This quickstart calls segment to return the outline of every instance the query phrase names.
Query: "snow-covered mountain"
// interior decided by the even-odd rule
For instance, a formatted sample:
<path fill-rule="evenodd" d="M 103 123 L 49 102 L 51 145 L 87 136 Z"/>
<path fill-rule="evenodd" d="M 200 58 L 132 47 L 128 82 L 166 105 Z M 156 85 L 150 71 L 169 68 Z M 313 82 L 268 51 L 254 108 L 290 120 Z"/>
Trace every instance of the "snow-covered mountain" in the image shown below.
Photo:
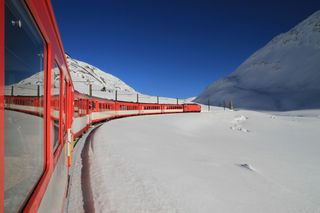
<path fill-rule="evenodd" d="M 67 55 L 66 56 L 68 65 L 73 83 L 74 89 L 80 93 L 90 95 L 89 89 L 91 84 L 92 90 L 92 96 L 114 100 L 137 102 L 137 100 L 142 103 L 162 103 L 173 104 L 177 103 L 177 98 L 160 97 L 147 95 L 138 92 L 134 89 L 118 78 L 110 74 L 105 72 L 94 66 L 84 62 L 74 59 Z M 43 96 L 43 70 L 30 76 L 14 84 L 5 86 L 5 94 L 8 95 L 18 95 L 35 96 L 39 94 Z M 60 78 L 58 74 L 55 77 L 55 88 L 53 92 L 54 93 L 58 91 L 58 86 Z M 178 103 L 188 103 L 191 101 L 189 100 L 179 99 Z M 58 72 L 56 67 L 53 72 Z"/>
<path fill-rule="evenodd" d="M 106 98 L 114 100 L 117 95 L 117 100 L 137 102 L 137 95 L 139 96 L 138 98 L 139 102 L 150 103 L 158 103 L 158 97 L 146 95 L 138 92 L 134 89 L 118 78 L 110 74 L 105 72 L 94 66 L 84 62 L 74 59 L 67 55 L 66 54 L 68 66 L 70 71 L 74 86 L 75 90 L 85 94 L 89 94 L 89 85 L 92 84 L 92 95 L 96 97 Z M 159 103 L 169 103 L 174 104 L 178 101 L 175 98 L 159 97 Z M 180 98 L 179 103 L 191 102 Z"/>
<path fill-rule="evenodd" d="M 92 85 L 92 95 L 96 97 L 106 98 L 110 99 L 114 99 L 116 90 L 119 96 L 136 96 L 138 92 L 124 82 L 118 78 L 95 67 L 87 63 L 77 60 L 71 58 L 70 56 L 66 55 L 68 65 L 75 90 L 81 93 L 85 94 L 89 94 L 89 85 Z M 12 86 L 14 87 L 14 95 L 37 95 L 38 84 L 40 87 L 40 94 L 43 95 L 43 89 L 42 87 L 43 83 L 44 75 L 43 71 L 36 73 L 29 77 L 22 80 L 15 84 L 6 86 L 6 95 L 10 95 L 11 93 Z M 57 89 L 58 87 L 60 76 L 56 75 L 54 84 Z M 57 68 L 55 68 L 53 72 L 57 72 Z"/>
<path fill-rule="evenodd" d="M 225 100 L 227 102 L 232 101 L 236 107 L 266 110 L 288 110 L 310 108 L 320 108 L 320 11 L 317 11 L 309 17 L 287 32 L 279 35 L 272 39 L 267 45 L 256 52 L 251 56 L 232 73 L 223 79 L 214 82 L 205 89 L 194 101 L 206 104 L 210 98 L 210 104 L 218 105 L 222 105 Z"/>
<path fill-rule="evenodd" d="M 89 90 L 89 84 L 91 84 L 93 89 L 93 93 L 99 93 L 99 91 L 104 92 L 113 92 L 117 90 L 119 93 L 134 94 L 138 94 L 134 89 L 118 78 L 95 67 L 87 63 L 77 60 L 71 58 L 70 56 L 66 55 L 68 65 L 71 75 L 75 90 L 76 90 L 82 93 L 88 94 Z"/>

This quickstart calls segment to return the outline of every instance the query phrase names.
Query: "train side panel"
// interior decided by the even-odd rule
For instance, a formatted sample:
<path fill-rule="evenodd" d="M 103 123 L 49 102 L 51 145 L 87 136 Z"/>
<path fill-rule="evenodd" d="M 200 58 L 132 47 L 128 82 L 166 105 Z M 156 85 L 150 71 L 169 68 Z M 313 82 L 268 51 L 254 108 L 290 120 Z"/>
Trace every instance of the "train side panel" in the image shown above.
<path fill-rule="evenodd" d="M 73 116 L 73 120 L 72 124 L 71 131 L 74 136 L 74 138 L 78 138 L 80 136 L 86 131 L 87 131 L 90 126 L 90 120 L 89 109 L 88 102 L 89 104 L 89 99 L 88 97 L 77 92 L 74 92 L 74 104 L 73 111 L 74 109 Z"/>
<path fill-rule="evenodd" d="M 163 113 L 176 113 L 183 112 L 183 106 L 178 104 L 163 104 L 162 114 Z"/>
<path fill-rule="evenodd" d="M 71 78 L 69 74 L 64 53 L 50 2 L 49 0 L 40 1 L 34 0 L 19 1 L 11 0 L 0 0 L 0 10 L 5 7 L 5 13 L 1 11 L 1 15 L 6 14 L 0 19 L 5 21 L 5 29 L 0 24 L 0 41 L 3 41 L 2 35 L 8 36 L 5 45 L 6 62 L 1 64 L 5 64 L 5 70 L 0 70 L 0 89 L 5 88 L 5 104 L 1 98 L 0 107 L 6 106 L 5 115 L 0 117 L 6 120 L 1 122 L 5 127 L 1 127 L 1 132 L 4 128 L 4 143 L 6 148 L 5 161 L 5 172 L 1 172 L 1 178 L 5 177 L 5 187 L 0 189 L 1 193 L 6 195 L 1 200 L 1 207 L 0 212 L 7 211 L 41 212 L 47 205 L 52 205 L 54 211 L 62 207 L 65 197 L 67 187 L 68 175 L 68 163 L 66 159 L 68 151 L 68 130 L 71 126 L 72 118 L 71 102 L 66 101 L 72 96 L 72 87 Z M 19 68 L 19 72 L 14 70 L 18 56 L 25 62 L 20 65 L 27 66 Z M 24 79 L 34 81 L 30 84 L 22 84 Z M 57 71 L 59 78 L 56 86 L 55 71 Z M 1 56 L 0 62 L 3 62 L 3 53 Z M 4 75 L 6 80 L 2 81 Z M 0 162 L 4 162 L 3 157 Z"/>
<path fill-rule="evenodd" d="M 56 211 L 62 208 L 65 198 L 65 196 L 60 197 L 61 195 L 65 195 L 68 181 L 68 165 L 66 160 L 65 160 L 68 147 L 67 140 L 67 131 L 70 127 L 70 119 L 71 113 L 67 99 L 72 89 L 71 78 L 69 74 L 62 44 L 57 27 L 51 3 L 49 0 L 39 2 L 36 0 L 28 0 L 27 5 L 39 28 L 47 45 L 46 51 L 48 56 L 48 62 L 46 72 L 44 72 L 46 76 L 47 94 L 45 110 L 46 108 L 45 118 L 52 113 L 51 104 L 51 98 L 55 96 L 54 88 L 55 84 L 54 71 L 57 70 L 60 75 L 59 87 L 60 91 L 58 91 L 60 102 L 60 111 L 58 119 L 52 119 L 46 118 L 46 149 L 47 154 L 46 169 L 44 174 L 27 204 L 24 210 L 31 212 L 49 212 L 46 208 L 52 206 L 51 211 Z M 51 144 L 56 142 L 52 142 L 54 137 L 57 137 L 57 146 L 52 146 Z M 58 130 L 56 133 L 56 123 L 58 123 Z"/>
<path fill-rule="evenodd" d="M 183 111 L 186 112 L 201 112 L 201 106 L 197 104 L 183 104 Z"/>
<path fill-rule="evenodd" d="M 162 106 L 159 104 L 141 104 L 141 108 L 140 113 L 143 114 L 158 114 L 162 113 Z"/>

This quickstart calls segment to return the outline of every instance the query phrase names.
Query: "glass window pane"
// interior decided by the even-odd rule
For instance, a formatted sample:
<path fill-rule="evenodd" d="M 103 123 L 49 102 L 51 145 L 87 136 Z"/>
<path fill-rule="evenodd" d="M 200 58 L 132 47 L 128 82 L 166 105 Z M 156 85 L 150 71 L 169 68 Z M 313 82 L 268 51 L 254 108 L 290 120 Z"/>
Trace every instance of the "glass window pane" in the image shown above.
<path fill-rule="evenodd" d="M 5 110 L 4 115 L 5 133 L 4 137 L 5 147 L 5 212 L 17 212 L 21 209 L 41 176 L 44 168 L 44 134 L 43 105 L 44 83 L 44 42 L 28 13 L 22 1 L 13 1 L 5 0 Z"/>
<path fill-rule="evenodd" d="M 51 80 L 52 84 L 51 91 L 51 144 L 54 151 L 56 150 L 59 144 L 59 118 L 60 112 L 59 114 L 60 108 L 60 94 L 61 76 L 61 72 L 59 68 L 56 63 L 55 63 L 52 69 L 51 74 Z"/>
<path fill-rule="evenodd" d="M 66 128 L 66 123 L 67 115 L 66 117 L 67 107 L 67 82 L 68 81 L 64 80 L 63 89 L 63 119 L 62 117 L 63 121 L 63 132 L 62 136 L 63 134 L 63 138 L 66 133 L 67 133 Z"/>
<path fill-rule="evenodd" d="M 72 115 L 76 118 L 79 117 L 79 109 L 80 111 L 79 106 L 79 102 L 78 98 L 75 98 L 74 101 L 74 115 Z"/>

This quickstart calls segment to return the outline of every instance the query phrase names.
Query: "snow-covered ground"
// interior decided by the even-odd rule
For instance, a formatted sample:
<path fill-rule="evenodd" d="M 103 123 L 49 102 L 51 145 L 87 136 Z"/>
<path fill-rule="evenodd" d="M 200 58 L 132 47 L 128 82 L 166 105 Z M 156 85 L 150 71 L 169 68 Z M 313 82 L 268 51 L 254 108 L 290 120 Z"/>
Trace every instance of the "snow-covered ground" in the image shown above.
<path fill-rule="evenodd" d="M 230 111 L 211 107 L 212 111 L 200 113 L 145 116 L 125 118 L 105 123 L 93 132 L 84 146 L 84 138 L 76 147 L 68 208 L 71 213 L 94 209 L 98 212 L 258 212 L 320 212 L 320 144 L 319 140 L 320 110 L 292 112 L 288 113 L 269 113 L 250 111 Z"/>

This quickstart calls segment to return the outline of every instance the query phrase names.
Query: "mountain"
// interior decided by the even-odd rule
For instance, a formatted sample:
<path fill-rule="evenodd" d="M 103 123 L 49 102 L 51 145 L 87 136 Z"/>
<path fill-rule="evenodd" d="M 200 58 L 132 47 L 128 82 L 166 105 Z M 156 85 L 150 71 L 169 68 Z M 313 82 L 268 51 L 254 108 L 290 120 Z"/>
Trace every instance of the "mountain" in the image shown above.
<path fill-rule="evenodd" d="M 70 56 L 66 55 L 68 65 L 74 88 L 77 91 L 84 94 L 89 94 L 89 86 L 91 83 L 92 89 L 92 95 L 96 97 L 106 98 L 110 99 L 114 99 L 116 91 L 118 96 L 132 96 L 136 97 L 138 92 L 129 86 L 118 78 L 95 67 L 87 63 L 73 59 Z M 9 85 L 5 87 L 5 94 L 10 96 L 13 85 L 14 89 L 14 95 L 29 95 L 27 96 L 37 95 L 38 84 L 40 87 L 40 94 L 43 95 L 43 90 L 41 85 L 43 85 L 44 73 L 41 71 L 30 76 L 12 85 Z M 59 74 L 55 79 L 55 85 L 59 84 Z"/>
<path fill-rule="evenodd" d="M 92 95 L 96 97 L 105 98 L 114 100 L 117 95 L 117 100 L 126 101 L 130 101 L 135 102 L 139 99 L 139 102 L 150 103 L 157 103 L 158 97 L 146 95 L 138 92 L 134 89 L 118 78 L 95 67 L 87 63 L 74 59 L 67 55 L 66 56 L 68 65 L 71 75 L 74 87 L 76 91 L 86 94 L 89 94 L 89 85 L 92 84 Z M 167 103 L 174 104 L 178 101 L 174 98 L 160 97 L 159 98 L 159 103 Z M 190 102 L 188 100 L 180 99 L 179 102 L 180 103 Z"/>
<path fill-rule="evenodd" d="M 87 63 L 74 59 L 67 55 L 66 56 L 68 65 L 71 75 L 75 90 L 85 94 L 89 94 L 89 84 L 92 84 L 93 93 L 106 92 L 110 93 L 116 91 L 116 89 L 119 93 L 126 94 L 137 94 L 138 92 L 124 82 L 118 78 L 95 67 Z"/>
<path fill-rule="evenodd" d="M 194 101 L 205 104 L 210 100 L 210 104 L 221 105 L 225 102 L 232 101 L 236 107 L 263 110 L 290 110 L 303 109 L 320 108 L 320 11 L 317 11 L 309 17 L 287 32 L 279 35 L 274 38 L 265 46 L 252 55 L 233 72 L 225 78 L 214 82 L 205 89 Z"/>
<path fill-rule="evenodd" d="M 67 62 L 75 91 L 89 95 L 90 85 L 92 89 L 92 96 L 102 98 L 114 100 L 135 102 L 137 101 L 144 103 L 162 103 L 173 104 L 177 103 L 177 99 L 175 98 L 160 97 L 141 94 L 118 78 L 110 74 L 105 72 L 94 66 L 89 64 L 72 58 L 66 54 Z M 30 76 L 14 84 L 5 86 L 5 95 L 10 95 L 12 94 L 22 96 L 30 96 L 43 95 L 43 77 L 44 73 L 41 71 Z M 59 85 L 59 75 L 56 76 L 54 84 Z M 179 99 L 178 101 L 180 103 L 190 102 L 189 100 Z M 54 94 L 59 90 L 57 85 L 53 92 Z"/>

